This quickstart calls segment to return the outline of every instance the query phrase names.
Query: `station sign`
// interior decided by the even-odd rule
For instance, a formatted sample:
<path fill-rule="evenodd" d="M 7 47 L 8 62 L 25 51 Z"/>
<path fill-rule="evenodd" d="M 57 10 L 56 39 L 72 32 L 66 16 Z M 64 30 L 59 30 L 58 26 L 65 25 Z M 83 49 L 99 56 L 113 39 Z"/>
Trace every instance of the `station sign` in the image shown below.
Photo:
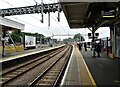
<path fill-rule="evenodd" d="M 88 33 L 88 37 L 92 37 L 92 33 Z M 99 33 L 95 33 L 94 36 L 97 37 L 99 36 Z"/>
<path fill-rule="evenodd" d="M 92 33 L 88 33 L 88 37 L 92 37 Z"/>
<path fill-rule="evenodd" d="M 102 11 L 101 10 L 101 15 L 103 19 L 111 19 L 115 17 L 116 15 L 116 10 L 114 9 L 107 9 Z"/>
<path fill-rule="evenodd" d="M 98 37 L 99 35 L 99 33 L 95 33 L 95 37 Z"/>

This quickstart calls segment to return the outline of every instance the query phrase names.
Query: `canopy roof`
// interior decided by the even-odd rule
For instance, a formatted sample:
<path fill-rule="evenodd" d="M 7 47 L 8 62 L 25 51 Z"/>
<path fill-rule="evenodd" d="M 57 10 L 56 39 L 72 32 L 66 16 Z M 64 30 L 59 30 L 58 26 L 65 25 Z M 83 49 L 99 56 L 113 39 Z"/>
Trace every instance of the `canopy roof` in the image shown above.
<path fill-rule="evenodd" d="M 78 0 L 75 2 L 70 2 L 67 0 L 60 0 L 60 1 L 62 8 L 67 20 L 70 27 L 71 28 L 80 28 L 91 27 L 95 26 L 97 28 L 103 26 L 101 27 L 110 26 L 111 23 L 120 18 L 119 16 L 120 12 L 120 3 L 118 2 L 90 2 L 91 1 L 89 0 L 89 2 L 84 2 L 82 0 Z M 108 19 L 102 17 L 102 12 L 109 15 L 112 11 L 115 11 L 115 17 L 108 17 Z M 108 12 L 110 13 L 106 13 L 104 12 Z"/>
<path fill-rule="evenodd" d="M 6 18 L 0 17 L 0 29 L 3 30 L 23 30 L 25 25 L 12 20 Z"/>

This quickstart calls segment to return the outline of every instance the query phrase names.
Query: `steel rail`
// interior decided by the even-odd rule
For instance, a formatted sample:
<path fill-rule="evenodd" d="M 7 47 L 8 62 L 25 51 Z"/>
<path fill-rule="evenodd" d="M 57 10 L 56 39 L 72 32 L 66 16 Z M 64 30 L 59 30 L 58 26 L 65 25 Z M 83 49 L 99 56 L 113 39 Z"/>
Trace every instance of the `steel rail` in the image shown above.
<path fill-rule="evenodd" d="M 62 69 L 61 69 L 60 73 L 57 78 L 53 85 L 53 87 L 57 87 L 60 83 L 63 75 L 65 71 L 69 61 L 70 56 L 72 49 L 73 48 L 70 48 L 70 52 L 68 53 L 67 58 L 64 64 Z"/>
<path fill-rule="evenodd" d="M 57 48 L 56 50 L 47 54 L 41 56 L 33 60 L 27 62 L 23 64 L 18 66 L 18 67 L 13 68 L 12 70 L 8 70 L 8 71 L 0 74 L 0 76 L 4 75 L 15 70 L 27 65 L 37 61 L 44 58 L 45 57 L 47 57 L 56 52 Z M 58 51 L 60 50 L 62 49 L 58 49 Z M 25 55 L 25 57 L 26 57 L 26 56 Z"/>
<path fill-rule="evenodd" d="M 68 52 L 69 48 L 60 56 L 59 57 L 59 58 L 50 65 L 46 70 L 35 79 L 29 84 L 28 83 L 28 87 L 32 87 L 35 86 L 35 85 L 37 82 L 38 81 L 51 69 L 60 59 L 64 57 L 67 52 Z"/>
<path fill-rule="evenodd" d="M 63 50 L 63 48 L 61 51 L 57 51 L 57 52 L 53 54 L 52 52 L 52 56 L 50 56 L 46 59 L 39 63 L 34 65 L 35 66 L 30 66 L 32 67 L 28 68 L 19 74 L 13 77 L 6 81 L 2 83 L 2 87 L 3 86 L 7 83 L 14 79 L 27 72 L 41 64 L 52 58 L 54 56 L 60 52 L 64 51 Z M 26 64 L 16 69 L 10 71 L 6 73 L 6 74 L 16 71 L 14 70 L 19 70 L 19 68 L 22 68 L 26 66 L 27 65 L 28 67 L 28 64 Z M 31 62 L 29 63 L 30 65 L 31 63 Z M 2 76 L 4 76 L 3 74 Z M 36 61 L 37 61 L 37 60 L 36 59 Z M 34 62 L 32 62 L 32 63 L 33 63 Z"/>

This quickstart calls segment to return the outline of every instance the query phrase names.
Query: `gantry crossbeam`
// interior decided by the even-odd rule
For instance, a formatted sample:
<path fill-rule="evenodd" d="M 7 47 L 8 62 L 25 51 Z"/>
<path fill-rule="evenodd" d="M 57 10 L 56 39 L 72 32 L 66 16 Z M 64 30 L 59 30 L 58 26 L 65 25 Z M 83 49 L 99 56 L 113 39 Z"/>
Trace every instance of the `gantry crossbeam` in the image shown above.
<path fill-rule="evenodd" d="M 38 13 L 42 13 L 43 11 L 43 13 L 52 12 L 61 11 L 61 7 L 59 3 L 55 3 L 51 4 L 43 4 L 30 6 L 22 7 L 10 8 L 4 9 L 0 9 L 0 16 L 4 17 L 5 16 L 17 15 L 28 14 Z"/>

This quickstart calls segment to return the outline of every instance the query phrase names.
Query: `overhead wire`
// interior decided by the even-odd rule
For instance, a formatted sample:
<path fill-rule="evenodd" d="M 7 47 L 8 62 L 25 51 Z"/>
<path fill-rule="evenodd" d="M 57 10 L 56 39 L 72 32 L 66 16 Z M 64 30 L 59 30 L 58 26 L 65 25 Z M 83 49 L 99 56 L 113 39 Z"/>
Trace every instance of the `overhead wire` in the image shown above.
<path fill-rule="evenodd" d="M 30 5 L 32 5 L 32 4 L 25 0 L 24 1 Z M 34 0 L 35 2 L 36 4 L 37 2 L 35 0 Z M 48 25 L 48 30 L 50 28 Z M 32 17 L 37 18 L 35 17 L 31 15 Z M 39 2 L 39 4 L 40 4 L 40 3 Z M 45 19 L 46 19 L 46 18 L 45 17 Z"/>
<path fill-rule="evenodd" d="M 61 25 L 50 15 L 51 18 L 61 27 L 62 27 L 63 30 L 65 28 Z M 26 2 L 30 4 L 30 3 L 25 0 Z M 35 0 L 33 1 L 37 2 Z M 64 31 L 67 33 L 65 30 Z M 55 0 L 54 1 L 55 3 Z M 57 18 L 57 17 L 56 16 L 56 18 Z"/>
<path fill-rule="evenodd" d="M 62 27 L 63 30 L 67 33 L 63 26 L 61 25 L 50 15 L 51 18 L 61 27 Z M 25 0 L 24 1 L 30 5 L 32 5 L 30 3 Z M 36 4 L 37 2 L 35 0 L 34 0 L 35 2 Z M 40 4 L 40 3 L 39 2 L 39 4 Z M 48 28 L 49 28 L 49 27 L 48 26 Z"/>
<path fill-rule="evenodd" d="M 14 7 L 14 5 L 13 5 L 8 2 L 4 0 L 1 0 L 4 2 Z"/>
<path fill-rule="evenodd" d="M 24 21 L 26 22 L 15 17 L 12 17 L 12 18 L 15 18 L 16 20 L 18 20 L 28 24 L 30 25 L 38 28 L 41 28 L 41 27 L 36 26 L 32 24 Z M 4 0 L 2 0 L 4 2 L 12 6 L 15 7 L 15 6 Z M 50 31 L 42 30 L 47 32 L 50 32 Z M 34 17 L 35 19 L 39 19 L 33 16 L 32 17 Z M 31 16 L 31 15 L 30 15 Z M 52 32 L 51 33 L 52 33 Z"/>
<path fill-rule="evenodd" d="M 58 25 L 62 27 L 63 30 L 67 33 L 63 26 L 61 25 L 51 16 L 51 17 Z"/>
<path fill-rule="evenodd" d="M 22 0 L 25 2 L 29 4 L 29 5 L 33 5 L 25 0 Z M 30 16 L 38 20 L 39 21 L 41 20 L 31 15 Z"/>
<path fill-rule="evenodd" d="M 37 26 L 36 26 L 32 24 L 19 19 L 15 17 L 12 18 L 16 18 L 14 19 L 21 21 L 35 27 L 40 28 L 42 28 Z M 53 20 L 66 32 L 67 33 L 63 26 L 61 25 L 50 15 Z M 1 0 L 4 2 L 14 7 L 15 7 L 15 6 L 4 0 Z M 40 21 L 41 20 L 37 18 L 31 15 L 29 15 L 35 19 Z M 25 0 L 24 0 L 25 2 L 31 5 L 30 3 Z M 44 30 L 44 31 L 49 32 L 49 31 Z M 51 31 L 51 33 L 52 33 L 52 32 Z"/>
<path fill-rule="evenodd" d="M 12 18 L 16 18 L 14 19 L 21 21 L 32 26 L 36 27 L 37 28 L 41 28 L 41 27 L 34 25 L 25 21 L 19 19 L 15 17 Z M 49 31 L 43 30 L 47 32 Z M 51 31 L 51 33 L 52 33 L 52 32 Z"/>

